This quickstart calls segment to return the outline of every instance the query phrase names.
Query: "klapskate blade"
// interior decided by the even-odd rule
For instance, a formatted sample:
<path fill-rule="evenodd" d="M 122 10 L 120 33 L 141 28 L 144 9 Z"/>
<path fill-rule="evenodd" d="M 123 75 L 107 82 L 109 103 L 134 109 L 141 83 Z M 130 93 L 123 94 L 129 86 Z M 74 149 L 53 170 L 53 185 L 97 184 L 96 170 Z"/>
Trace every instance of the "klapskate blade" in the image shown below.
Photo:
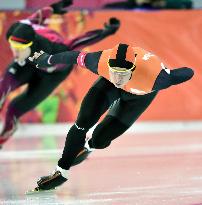
<path fill-rule="evenodd" d="M 52 193 L 57 189 L 53 188 L 55 189 L 45 190 L 43 190 L 38 187 L 35 188 L 31 190 L 29 190 L 24 194 L 28 195 L 37 194 L 45 193 L 43 194 L 47 193 L 45 194 Z"/>

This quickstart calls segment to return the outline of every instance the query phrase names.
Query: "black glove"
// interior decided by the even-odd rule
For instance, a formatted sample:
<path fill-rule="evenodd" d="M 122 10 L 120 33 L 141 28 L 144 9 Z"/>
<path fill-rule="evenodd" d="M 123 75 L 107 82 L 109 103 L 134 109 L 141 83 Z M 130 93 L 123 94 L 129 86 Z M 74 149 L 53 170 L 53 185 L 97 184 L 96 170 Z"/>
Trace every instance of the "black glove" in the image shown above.
<path fill-rule="evenodd" d="M 113 34 L 119 29 L 120 25 L 120 20 L 114 17 L 113 17 L 109 19 L 109 22 L 104 24 L 105 28 L 105 30 L 107 33 L 108 34 Z"/>
<path fill-rule="evenodd" d="M 45 51 L 41 51 L 39 52 L 35 52 L 33 56 L 34 57 L 30 57 L 28 58 L 30 62 L 34 63 L 37 66 L 35 67 L 41 69 L 44 68 L 51 67 L 54 65 L 52 64 L 51 64 L 50 60 L 52 56 L 53 55 L 50 55 L 44 52 Z"/>
<path fill-rule="evenodd" d="M 64 14 L 68 11 L 63 8 L 67 7 L 71 5 L 73 0 L 62 0 L 56 3 L 51 4 L 51 6 L 53 9 L 53 13 L 56 14 Z"/>

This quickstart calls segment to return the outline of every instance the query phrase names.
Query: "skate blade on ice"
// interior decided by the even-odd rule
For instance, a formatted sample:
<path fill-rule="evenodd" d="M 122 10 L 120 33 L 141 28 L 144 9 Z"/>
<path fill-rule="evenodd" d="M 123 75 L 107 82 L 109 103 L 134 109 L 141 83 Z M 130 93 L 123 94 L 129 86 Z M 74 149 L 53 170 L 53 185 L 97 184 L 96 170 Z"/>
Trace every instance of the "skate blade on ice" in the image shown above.
<path fill-rule="evenodd" d="M 49 194 L 50 192 L 50 194 L 54 192 L 56 189 L 57 188 L 55 188 L 48 190 L 43 190 L 38 187 L 34 188 L 33 190 L 29 190 L 25 193 L 26 195 L 39 194 L 46 194 L 44 193 Z"/>

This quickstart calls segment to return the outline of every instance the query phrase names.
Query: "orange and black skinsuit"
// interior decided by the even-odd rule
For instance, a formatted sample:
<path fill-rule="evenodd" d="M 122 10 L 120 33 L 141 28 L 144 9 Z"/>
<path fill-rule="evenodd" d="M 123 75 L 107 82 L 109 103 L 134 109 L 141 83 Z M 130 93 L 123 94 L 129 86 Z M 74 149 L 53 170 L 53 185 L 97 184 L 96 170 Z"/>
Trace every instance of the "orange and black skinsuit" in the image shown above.
<path fill-rule="evenodd" d="M 21 86 L 26 84 L 28 85 L 26 90 L 15 98 L 12 101 L 9 105 L 7 110 L 3 129 L 0 135 L 0 146 L 5 143 L 15 130 L 17 120 L 23 115 L 35 107 L 53 92 L 52 91 L 65 79 L 73 69 L 73 64 L 61 64 L 48 69 L 37 70 L 33 64 L 32 64 L 26 59 L 22 65 L 13 60 L 6 70 L 1 79 L 0 86 L 0 110 L 3 106 L 6 98 L 8 94 Z M 50 7 L 46 7 L 37 11 L 26 19 L 21 20 L 11 26 L 7 33 L 7 39 L 23 43 L 27 41 L 32 41 L 31 50 L 32 54 L 37 51 L 43 50 L 48 53 L 54 54 L 66 51 L 82 49 L 87 46 L 98 42 L 115 33 L 119 28 L 119 23 L 118 19 L 112 18 L 110 20 L 103 29 L 98 29 L 90 31 L 78 37 L 71 40 L 66 38 L 65 39 L 58 33 L 44 25 L 44 21 L 54 13 L 62 13 L 58 8 L 59 2 Z M 72 1 L 64 1 L 68 3 Z"/>
<path fill-rule="evenodd" d="M 188 68 L 180 68 L 171 70 L 165 67 L 159 58 L 155 55 L 139 47 L 134 47 L 124 44 L 119 44 L 112 49 L 90 53 L 85 53 L 77 51 L 66 52 L 54 55 L 44 54 L 35 61 L 39 69 L 44 67 L 61 63 L 67 64 L 70 62 L 77 64 L 88 69 L 94 73 L 100 76 L 87 93 L 82 102 L 78 117 L 75 123 L 68 132 L 62 156 L 58 162 L 58 166 L 64 169 L 68 170 L 71 166 L 77 155 L 83 147 L 85 143 L 86 134 L 90 128 L 94 126 L 105 112 L 105 111 L 109 110 L 105 117 L 96 127 L 93 132 L 92 137 L 89 142 L 90 148 L 103 149 L 110 145 L 111 141 L 123 134 L 138 118 L 147 108 L 151 103 L 159 90 L 168 88 L 169 86 L 181 83 L 190 79 L 193 75 L 192 69 Z M 110 82 L 109 75 L 109 67 L 120 67 L 129 69 L 134 66 L 134 69 L 131 78 L 123 89 L 117 88 Z"/>

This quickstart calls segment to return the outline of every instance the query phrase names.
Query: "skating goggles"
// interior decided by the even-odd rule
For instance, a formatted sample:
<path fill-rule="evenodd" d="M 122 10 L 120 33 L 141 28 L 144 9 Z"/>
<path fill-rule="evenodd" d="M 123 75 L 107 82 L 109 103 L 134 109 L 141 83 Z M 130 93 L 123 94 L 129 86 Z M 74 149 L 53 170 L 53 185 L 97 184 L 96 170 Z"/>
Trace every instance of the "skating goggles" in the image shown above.
<path fill-rule="evenodd" d="M 129 69 L 120 70 L 120 67 L 110 67 L 109 62 L 108 63 L 108 68 L 111 69 L 109 70 L 113 72 L 120 73 L 124 74 L 125 72 L 125 74 L 130 73 L 132 72 L 130 71 L 133 71 L 136 66 L 137 65 L 132 64 L 134 65 Z M 122 67 L 121 69 L 123 69 Z"/>
<path fill-rule="evenodd" d="M 33 41 L 30 42 L 26 44 L 19 43 L 15 41 L 12 40 L 10 36 L 9 39 L 10 40 L 8 40 L 11 46 L 12 47 L 18 49 L 24 49 L 31 46 L 33 43 Z"/>

